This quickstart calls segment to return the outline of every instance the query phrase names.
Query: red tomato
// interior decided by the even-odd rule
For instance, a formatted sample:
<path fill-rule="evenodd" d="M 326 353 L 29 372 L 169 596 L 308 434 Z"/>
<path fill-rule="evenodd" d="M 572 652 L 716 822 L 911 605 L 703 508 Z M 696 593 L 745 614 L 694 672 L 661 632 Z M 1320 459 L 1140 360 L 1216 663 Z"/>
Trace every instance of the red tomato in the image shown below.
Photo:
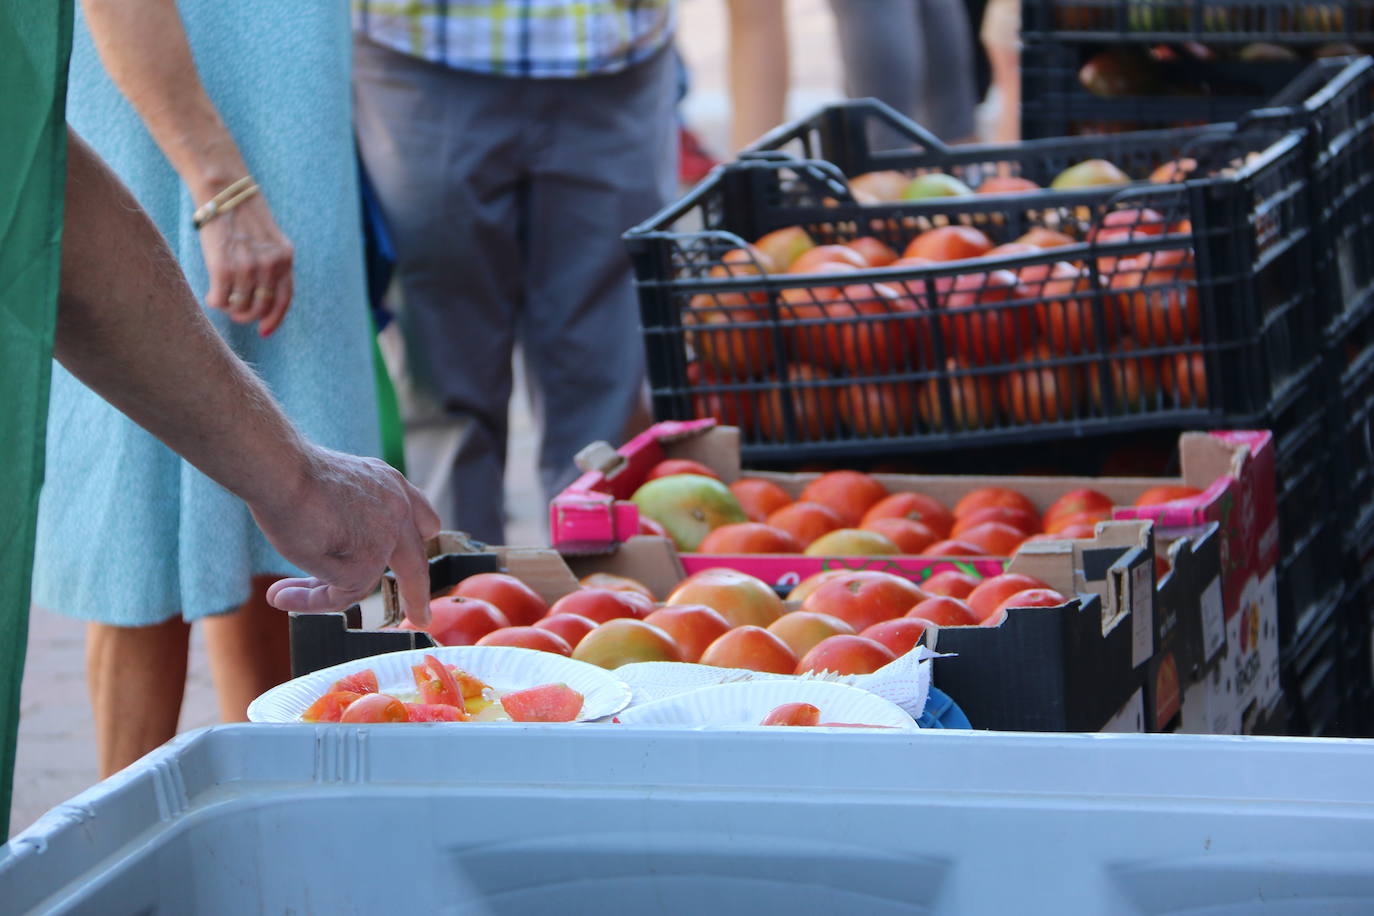
<path fill-rule="evenodd" d="M 685 474 L 694 474 L 720 480 L 719 475 L 712 469 L 699 462 L 688 459 L 665 459 L 654 466 L 645 477 L 645 482 L 663 477 Z"/>
<path fill-rule="evenodd" d="M 443 596 L 432 600 L 430 604 L 431 620 L 427 630 L 435 641 L 443 646 L 471 645 L 487 633 L 511 625 L 509 619 L 493 604 L 482 599 L 453 596 Z M 406 619 L 399 626 L 404 629 L 417 629 Z"/>
<path fill-rule="evenodd" d="M 313 703 L 301 716 L 302 720 L 308 722 L 339 722 L 344 710 L 363 695 L 352 691 L 331 690 Z"/>
<path fill-rule="evenodd" d="M 349 705 L 342 714 L 340 722 L 344 724 L 364 724 L 408 721 L 408 715 L 404 704 L 394 697 L 384 694 L 374 693 L 363 696 Z"/>
<path fill-rule="evenodd" d="M 928 258 L 938 261 L 949 261 L 980 257 L 993 248 L 991 240 L 980 230 L 966 226 L 946 226 L 922 232 L 909 244 L 903 253 L 904 258 Z"/>
<path fill-rule="evenodd" d="M 941 318 L 941 327 L 947 341 L 951 339 L 957 352 L 965 363 L 973 365 L 991 365 L 1005 362 L 1030 345 L 1032 328 L 1031 313 L 1027 307 L 1002 303 L 1025 298 L 1016 275 L 1008 270 L 994 270 L 986 273 L 961 274 L 949 285 L 947 278 L 939 284 L 949 291 L 944 302 L 945 313 Z"/>
<path fill-rule="evenodd" d="M 769 712 L 759 724 L 763 726 L 816 726 L 820 720 L 820 709 L 811 704 L 794 702 L 780 705 Z"/>
<path fill-rule="evenodd" d="M 504 573 L 483 573 L 468 577 L 456 585 L 449 594 L 488 602 L 500 611 L 513 626 L 529 626 L 548 613 L 549 606 L 540 595 L 518 578 Z"/>

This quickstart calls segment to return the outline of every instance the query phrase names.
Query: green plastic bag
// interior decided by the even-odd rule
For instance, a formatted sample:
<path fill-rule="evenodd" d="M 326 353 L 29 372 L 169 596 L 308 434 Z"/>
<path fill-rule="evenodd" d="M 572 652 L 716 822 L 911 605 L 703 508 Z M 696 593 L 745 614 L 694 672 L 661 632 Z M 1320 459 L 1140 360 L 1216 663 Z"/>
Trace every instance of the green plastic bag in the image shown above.
<path fill-rule="evenodd" d="M 377 333 L 374 322 L 372 341 L 373 362 L 383 459 L 402 474 L 406 474 L 404 430 L 395 389 L 377 341 Z"/>

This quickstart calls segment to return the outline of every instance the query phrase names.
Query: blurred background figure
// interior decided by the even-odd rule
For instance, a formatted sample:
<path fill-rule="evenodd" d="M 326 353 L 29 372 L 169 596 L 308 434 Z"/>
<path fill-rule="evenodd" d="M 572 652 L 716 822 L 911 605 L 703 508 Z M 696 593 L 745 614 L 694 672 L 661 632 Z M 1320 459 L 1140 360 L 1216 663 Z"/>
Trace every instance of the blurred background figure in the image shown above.
<path fill-rule="evenodd" d="M 785 0 L 726 0 L 729 26 L 728 79 L 731 106 L 730 139 L 731 153 L 737 152 L 785 120 L 789 85 L 790 53 L 785 17 Z"/>
<path fill-rule="evenodd" d="M 1019 56 L 1020 0 L 988 0 L 983 17 L 980 34 L 991 68 L 992 88 L 989 98 L 994 110 L 990 140 L 996 143 L 1012 143 L 1020 140 L 1020 88 Z"/>
<path fill-rule="evenodd" d="M 590 441 L 620 442 L 648 419 L 644 406 L 644 350 L 629 260 L 621 234 L 669 202 L 677 187 L 676 77 L 671 47 L 676 25 L 676 0 L 615 0 L 599 4 L 554 0 L 538 3 L 538 16 L 515 15 L 499 0 L 465 3 L 461 17 L 443 0 L 400 4 L 353 0 L 354 82 L 359 145 L 394 244 L 406 367 L 416 398 L 436 405 L 433 426 L 454 442 L 423 468 L 418 451 L 410 457 L 428 492 L 446 492 L 438 507 L 444 522 L 489 543 L 507 543 L 504 491 L 517 346 L 538 434 L 538 489 L 544 504 L 578 474 L 573 456 Z"/>
<path fill-rule="evenodd" d="M 675 115 L 677 120 L 678 144 L 678 182 L 684 188 L 695 184 L 704 178 L 719 161 L 705 147 L 695 131 L 685 121 L 682 112 L 682 103 L 690 91 L 691 83 L 690 72 L 678 49 L 674 45 L 673 54 L 676 83 Z"/>
<path fill-rule="evenodd" d="M 831 0 L 844 70 L 845 89 L 850 98 L 875 97 L 917 122 L 948 143 L 972 142 L 977 134 L 975 108 L 977 101 L 972 33 L 964 0 Z M 888 145 L 895 139 L 875 136 L 874 142 Z"/>

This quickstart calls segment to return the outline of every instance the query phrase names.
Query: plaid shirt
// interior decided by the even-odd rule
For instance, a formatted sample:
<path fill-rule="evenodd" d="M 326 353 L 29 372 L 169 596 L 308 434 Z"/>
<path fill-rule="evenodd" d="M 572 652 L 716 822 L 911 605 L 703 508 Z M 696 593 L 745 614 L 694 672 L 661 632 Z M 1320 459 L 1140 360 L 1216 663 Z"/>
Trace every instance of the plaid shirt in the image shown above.
<path fill-rule="evenodd" d="M 354 32 L 393 50 L 462 70 L 512 77 L 555 78 L 583 77 L 619 72 L 652 56 L 671 40 L 675 25 L 675 0 L 352 0 Z"/>

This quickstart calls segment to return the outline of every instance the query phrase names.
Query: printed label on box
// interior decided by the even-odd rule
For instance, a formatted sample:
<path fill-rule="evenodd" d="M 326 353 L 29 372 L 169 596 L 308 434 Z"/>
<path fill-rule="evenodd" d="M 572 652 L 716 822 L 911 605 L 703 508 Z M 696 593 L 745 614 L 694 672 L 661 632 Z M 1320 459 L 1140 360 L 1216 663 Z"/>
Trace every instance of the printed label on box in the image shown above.
<path fill-rule="evenodd" d="M 1240 733 L 1241 717 L 1241 707 L 1234 691 L 1234 660 L 1238 652 L 1233 648 L 1223 649 L 1222 662 L 1200 681 L 1185 688 L 1180 731 L 1193 734 L 1203 734 L 1232 735 Z"/>
<path fill-rule="evenodd" d="M 1218 576 L 1209 583 L 1200 596 L 1200 605 L 1204 644 L 1204 662 L 1210 660 L 1224 647 L 1226 639 L 1226 625 L 1220 577 Z"/>
<path fill-rule="evenodd" d="M 1144 706 L 1143 693 L 1141 689 L 1137 689 L 1127 703 L 1102 727 L 1101 732 L 1108 733 L 1142 733 L 1144 729 Z"/>
<path fill-rule="evenodd" d="M 1153 569 L 1151 563 L 1142 563 L 1131 570 L 1130 603 L 1133 638 L 1132 663 L 1133 667 L 1138 667 L 1148 661 L 1153 654 Z"/>
<path fill-rule="evenodd" d="M 1246 584 L 1241 611 L 1228 621 L 1227 630 L 1228 655 L 1234 657 L 1235 690 L 1240 712 L 1256 701 L 1261 709 L 1270 708 L 1279 698 L 1276 574 L 1271 569 L 1262 580 L 1250 579 Z"/>

